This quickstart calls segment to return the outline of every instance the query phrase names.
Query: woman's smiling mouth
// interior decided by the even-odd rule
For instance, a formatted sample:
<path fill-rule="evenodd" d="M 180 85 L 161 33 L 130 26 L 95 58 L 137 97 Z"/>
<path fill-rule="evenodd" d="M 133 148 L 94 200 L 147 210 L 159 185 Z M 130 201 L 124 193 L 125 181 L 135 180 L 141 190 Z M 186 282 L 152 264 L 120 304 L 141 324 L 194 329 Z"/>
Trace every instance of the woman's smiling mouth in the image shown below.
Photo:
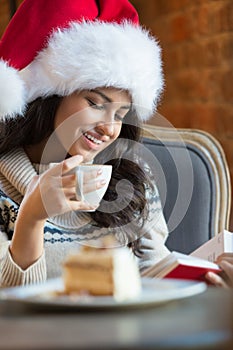
<path fill-rule="evenodd" d="M 100 145 L 103 141 L 100 140 L 91 135 L 86 132 L 84 132 L 83 135 L 94 143 L 98 145 Z"/>

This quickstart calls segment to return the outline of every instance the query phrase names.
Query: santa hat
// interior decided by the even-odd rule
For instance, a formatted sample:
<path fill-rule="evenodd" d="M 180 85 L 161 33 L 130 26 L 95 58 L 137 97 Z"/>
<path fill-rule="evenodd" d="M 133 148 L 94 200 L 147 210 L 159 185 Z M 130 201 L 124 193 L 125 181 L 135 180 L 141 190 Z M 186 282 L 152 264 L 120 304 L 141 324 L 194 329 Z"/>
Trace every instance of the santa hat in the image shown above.
<path fill-rule="evenodd" d="M 17 114 L 23 114 L 24 110 L 28 103 L 39 97 L 46 97 L 54 94 L 65 96 L 77 90 L 92 89 L 99 87 L 114 87 L 128 90 L 137 113 L 142 120 L 148 119 L 155 110 L 163 85 L 163 81 L 160 48 L 155 38 L 146 30 L 139 25 L 137 12 L 127 0 L 25 0 L 21 5 L 8 26 L 0 42 L 0 118 L 13 117 Z"/>

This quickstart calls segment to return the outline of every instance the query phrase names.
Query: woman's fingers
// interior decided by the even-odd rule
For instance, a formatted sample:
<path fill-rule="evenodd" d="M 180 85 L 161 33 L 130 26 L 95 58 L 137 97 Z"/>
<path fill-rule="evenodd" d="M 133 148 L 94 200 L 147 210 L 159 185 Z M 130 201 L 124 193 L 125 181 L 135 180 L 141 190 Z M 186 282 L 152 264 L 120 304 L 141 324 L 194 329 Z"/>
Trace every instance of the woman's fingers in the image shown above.
<path fill-rule="evenodd" d="M 232 287 L 233 285 L 233 266 L 232 262 L 225 259 L 223 260 L 219 263 L 219 265 L 222 269 L 224 271 L 225 279 L 227 284 Z"/>
<path fill-rule="evenodd" d="M 227 288 L 228 287 L 227 284 L 222 277 L 212 272 L 207 272 L 205 276 L 206 280 L 212 284 L 216 286 L 223 287 Z"/>
<path fill-rule="evenodd" d="M 77 211 L 81 210 L 84 211 L 91 211 L 89 210 L 93 211 L 96 210 L 98 206 L 93 206 L 88 203 L 79 201 L 72 201 L 72 200 L 69 202 L 70 210 Z"/>
<path fill-rule="evenodd" d="M 69 158 L 54 166 L 49 170 L 49 176 L 61 176 L 61 185 L 64 189 L 74 187 L 76 186 L 76 177 L 75 173 L 69 173 L 83 161 L 83 157 L 79 155 Z M 104 186 L 107 182 L 103 179 L 99 178 L 102 173 L 102 168 L 97 170 L 93 170 L 85 173 L 83 184 L 83 193 L 86 193 L 94 191 Z"/>
<path fill-rule="evenodd" d="M 233 253 L 224 253 L 219 256 L 218 257 L 216 261 L 217 264 L 220 264 L 222 260 L 223 261 L 227 261 L 233 265 Z"/>
<path fill-rule="evenodd" d="M 83 156 L 79 155 L 77 155 L 66 159 L 50 168 L 49 170 L 49 174 L 52 176 L 61 176 L 66 174 L 70 172 L 76 167 L 81 164 L 83 160 Z"/>
<path fill-rule="evenodd" d="M 63 189 L 67 188 L 76 187 L 76 177 L 75 172 L 73 173 L 75 167 L 77 167 L 83 160 L 83 158 L 80 154 L 75 156 L 71 157 L 54 166 L 49 170 L 49 174 L 53 177 L 61 176 L 61 185 Z M 102 169 L 93 170 L 89 171 L 84 174 L 83 187 L 82 193 L 87 193 L 92 192 L 103 187 L 106 183 L 106 181 L 100 177 L 102 173 Z"/>
<path fill-rule="evenodd" d="M 98 180 L 84 184 L 83 191 L 83 193 L 87 193 L 95 191 L 98 189 L 102 188 L 106 183 L 106 182 L 103 178 L 102 180 Z"/>
<path fill-rule="evenodd" d="M 92 181 L 90 181 L 86 183 L 83 184 L 83 193 L 87 193 L 95 191 L 98 189 L 102 188 L 106 183 L 107 182 L 103 179 L 97 180 L 99 179 L 93 178 Z M 61 185 L 64 190 L 72 188 L 75 195 L 76 181 L 77 181 L 76 178 L 75 174 L 70 174 L 72 175 L 66 175 L 61 177 Z"/>
<path fill-rule="evenodd" d="M 76 191 L 77 184 L 76 183 L 76 176 L 73 169 L 78 166 L 83 160 L 82 156 L 78 155 L 78 156 L 71 157 L 58 164 L 54 165 L 48 170 L 39 176 L 34 177 L 28 192 L 28 198 L 30 194 L 31 189 L 31 200 L 40 202 L 40 205 L 35 206 L 36 210 L 34 216 L 43 219 L 64 213 L 68 211 L 76 210 L 95 210 L 98 206 L 92 207 L 94 206 L 82 200 L 77 200 Z M 100 178 L 102 171 L 92 170 L 85 179 L 83 191 L 85 193 L 94 191 L 105 185 L 105 180 Z"/>
<path fill-rule="evenodd" d="M 91 181 L 101 175 L 103 171 L 102 170 L 100 167 L 98 170 L 92 170 L 84 173 L 84 177 L 83 182 L 86 183 L 90 182 Z"/>
<path fill-rule="evenodd" d="M 66 175 L 61 177 L 61 184 L 64 189 L 67 188 L 71 188 L 75 189 L 76 182 L 76 178 L 75 174 L 69 174 L 71 175 Z"/>

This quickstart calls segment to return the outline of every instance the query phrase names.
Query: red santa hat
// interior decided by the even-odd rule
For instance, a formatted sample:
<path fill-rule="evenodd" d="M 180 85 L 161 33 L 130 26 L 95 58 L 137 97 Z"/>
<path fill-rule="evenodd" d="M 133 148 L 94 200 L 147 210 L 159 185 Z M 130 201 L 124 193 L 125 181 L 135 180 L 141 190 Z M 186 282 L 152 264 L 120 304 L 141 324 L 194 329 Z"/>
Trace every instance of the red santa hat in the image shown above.
<path fill-rule="evenodd" d="M 23 114 L 24 110 L 28 103 L 39 97 L 46 97 L 54 94 L 65 96 L 77 90 L 92 89 L 99 87 L 114 87 L 128 90 L 131 95 L 134 106 L 141 120 L 147 120 L 155 110 L 163 85 L 163 80 L 160 48 L 155 38 L 146 30 L 139 25 L 137 12 L 127 0 L 25 0 L 21 5 L 9 24 L 0 42 L 0 118 L 13 117 L 17 114 Z"/>

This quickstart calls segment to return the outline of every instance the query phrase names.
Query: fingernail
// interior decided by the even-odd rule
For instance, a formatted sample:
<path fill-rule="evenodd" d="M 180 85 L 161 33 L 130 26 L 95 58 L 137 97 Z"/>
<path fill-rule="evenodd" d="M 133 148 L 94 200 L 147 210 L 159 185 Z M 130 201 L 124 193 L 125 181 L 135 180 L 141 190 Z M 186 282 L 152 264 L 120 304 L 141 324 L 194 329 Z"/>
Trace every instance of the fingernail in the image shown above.
<path fill-rule="evenodd" d="M 106 181 L 104 180 L 102 180 L 97 183 L 97 188 L 101 188 L 102 186 L 106 184 Z"/>
<path fill-rule="evenodd" d="M 97 174 L 98 175 L 102 174 L 102 169 L 98 169 Z"/>

